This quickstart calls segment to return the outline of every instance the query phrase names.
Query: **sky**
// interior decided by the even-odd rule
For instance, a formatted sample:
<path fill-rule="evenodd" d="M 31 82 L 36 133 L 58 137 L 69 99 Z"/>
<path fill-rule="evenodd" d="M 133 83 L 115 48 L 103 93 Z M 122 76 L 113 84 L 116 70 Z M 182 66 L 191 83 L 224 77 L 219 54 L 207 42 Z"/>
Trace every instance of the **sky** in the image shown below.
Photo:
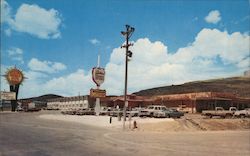
<path fill-rule="evenodd" d="M 105 68 L 105 82 L 100 87 L 107 90 L 107 95 L 124 95 L 125 49 L 120 48 L 126 39 L 119 33 L 125 30 L 125 24 L 130 25 L 136 29 L 129 40 L 134 44 L 130 49 L 134 54 L 128 64 L 128 94 L 141 90 L 156 87 L 181 84 L 186 82 L 236 76 L 242 76 L 244 71 L 250 70 L 250 38 L 249 34 L 250 22 L 250 0 L 244 0 L 182 0 L 76 0 L 72 1 L 64 0 L 1 0 L 1 75 L 4 75 L 7 70 L 15 66 L 23 71 L 26 78 L 19 90 L 19 98 L 24 98 L 46 94 L 56 94 L 64 96 L 88 95 L 91 88 L 96 88 L 92 78 L 92 68 L 97 66 L 97 58 L 99 54 L 101 58 L 100 66 Z M 5 78 L 1 76 L 1 90 L 9 91 L 9 87 Z"/>

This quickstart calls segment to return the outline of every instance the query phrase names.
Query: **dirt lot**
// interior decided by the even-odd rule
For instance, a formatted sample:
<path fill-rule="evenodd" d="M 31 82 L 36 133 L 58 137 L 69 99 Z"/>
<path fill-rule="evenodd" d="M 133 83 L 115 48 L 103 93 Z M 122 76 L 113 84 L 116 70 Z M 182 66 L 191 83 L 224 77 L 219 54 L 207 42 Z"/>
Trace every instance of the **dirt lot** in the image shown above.
<path fill-rule="evenodd" d="M 134 117 L 131 122 L 131 127 L 133 127 L 133 121 L 137 121 L 137 126 L 138 128 L 133 131 L 159 132 L 174 132 L 185 131 L 189 132 L 204 131 L 213 131 L 236 130 L 250 130 L 250 118 L 234 118 L 230 119 L 212 118 L 213 119 L 203 117 L 199 114 L 185 114 L 185 116 L 179 119 L 159 118 L 142 118 Z M 122 127 L 122 122 L 117 120 L 114 116 L 112 119 L 112 124 L 110 124 L 110 117 L 106 116 L 82 116 L 72 115 L 50 114 L 43 114 L 38 117 L 51 120 L 61 121 L 76 122 L 82 124 L 90 125 L 99 127 L 121 129 Z M 129 129 L 129 123 L 127 120 L 126 124 L 126 128 Z"/>
<path fill-rule="evenodd" d="M 172 131 L 176 132 L 181 131 L 210 131 L 231 130 L 250 130 L 250 120 L 249 118 L 241 119 L 223 119 L 217 118 L 207 119 L 203 117 L 198 114 L 186 114 L 184 118 L 179 119 L 175 119 L 175 121 L 171 122 L 148 123 L 141 123 L 143 124 L 138 123 L 138 131 L 148 131 L 163 132 Z"/>

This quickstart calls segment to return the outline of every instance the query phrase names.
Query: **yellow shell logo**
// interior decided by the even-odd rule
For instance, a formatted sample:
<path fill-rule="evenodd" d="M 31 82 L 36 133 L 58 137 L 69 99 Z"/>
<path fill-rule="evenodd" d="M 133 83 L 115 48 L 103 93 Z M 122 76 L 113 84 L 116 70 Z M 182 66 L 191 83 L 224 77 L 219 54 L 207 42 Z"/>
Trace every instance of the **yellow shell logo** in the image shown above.
<path fill-rule="evenodd" d="M 5 75 L 7 80 L 10 85 L 14 85 L 21 84 L 23 81 L 24 77 L 23 73 L 19 70 L 15 68 L 9 70 L 5 73 L 7 74 Z"/>

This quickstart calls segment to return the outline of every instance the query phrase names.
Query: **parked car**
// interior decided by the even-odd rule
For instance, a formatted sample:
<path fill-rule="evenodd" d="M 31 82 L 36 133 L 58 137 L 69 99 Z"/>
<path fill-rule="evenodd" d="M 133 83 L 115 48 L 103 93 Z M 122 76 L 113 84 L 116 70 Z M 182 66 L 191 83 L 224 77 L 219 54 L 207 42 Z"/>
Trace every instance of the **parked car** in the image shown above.
<path fill-rule="evenodd" d="M 235 111 L 234 115 L 235 117 L 239 117 L 243 118 L 246 117 L 250 117 L 250 108 L 245 108 L 247 109 Z"/>
<path fill-rule="evenodd" d="M 137 110 L 133 110 L 129 111 L 126 111 L 126 115 L 128 118 L 131 114 L 131 117 L 134 117 L 139 115 L 139 111 Z"/>
<path fill-rule="evenodd" d="M 87 110 L 85 109 L 78 109 L 75 113 L 75 115 L 84 115 L 85 114 Z"/>
<path fill-rule="evenodd" d="M 175 109 L 168 109 L 165 111 L 166 115 L 165 113 L 166 117 L 171 118 L 169 117 L 174 118 L 181 118 L 179 117 L 184 116 L 184 112 L 179 111 Z"/>
<path fill-rule="evenodd" d="M 68 110 L 67 109 L 63 109 L 61 112 L 61 114 L 67 114 Z"/>
<path fill-rule="evenodd" d="M 155 114 L 158 112 L 163 112 L 161 111 L 168 109 L 164 106 L 158 105 L 152 105 L 148 106 L 146 109 L 142 109 L 140 112 L 139 110 L 139 117 L 145 117 L 143 116 L 152 117 L 156 116 Z"/>
<path fill-rule="evenodd" d="M 22 107 L 25 112 L 29 112 L 30 110 L 30 112 L 35 111 L 40 111 L 41 109 L 38 105 L 37 106 L 35 102 L 31 102 L 27 104 Z"/>
<path fill-rule="evenodd" d="M 192 111 L 192 108 L 190 108 L 185 105 L 179 105 L 177 109 L 179 111 L 184 113 L 188 113 Z"/>
<path fill-rule="evenodd" d="M 181 118 L 179 117 L 184 116 L 184 113 L 177 110 L 175 109 L 168 108 L 164 109 L 160 111 L 158 111 L 154 113 L 154 117 L 159 117 L 157 118 L 161 117 L 166 118 L 164 117 L 171 118 Z"/>
<path fill-rule="evenodd" d="M 123 115 L 123 111 L 121 110 L 114 110 L 110 112 L 110 116 L 116 117 L 121 116 Z"/>
<path fill-rule="evenodd" d="M 62 110 L 61 112 L 62 114 L 75 115 L 78 110 L 79 109 L 68 108 L 70 109 Z"/>
<path fill-rule="evenodd" d="M 95 113 L 94 109 L 90 108 L 88 109 L 80 109 L 75 112 L 76 115 L 95 115 Z"/>
<path fill-rule="evenodd" d="M 237 110 L 237 108 L 235 107 L 230 107 L 229 110 L 225 110 L 221 107 L 216 107 L 215 110 L 206 110 L 202 111 L 202 115 L 206 116 L 210 118 L 215 117 L 213 116 L 218 116 L 222 118 L 231 118 Z"/>
<path fill-rule="evenodd" d="M 77 110 L 75 109 L 68 109 L 66 114 L 72 115 L 76 115 L 75 114 Z"/>
<path fill-rule="evenodd" d="M 110 107 L 105 107 L 100 111 L 99 115 L 110 115 L 110 114 L 112 110 L 112 108 Z"/>
<path fill-rule="evenodd" d="M 24 110 L 21 106 L 17 106 L 16 112 L 17 111 L 24 111 Z"/>
<path fill-rule="evenodd" d="M 88 108 L 84 115 L 95 115 L 95 110 L 93 108 L 89 108 L 89 110 Z"/>

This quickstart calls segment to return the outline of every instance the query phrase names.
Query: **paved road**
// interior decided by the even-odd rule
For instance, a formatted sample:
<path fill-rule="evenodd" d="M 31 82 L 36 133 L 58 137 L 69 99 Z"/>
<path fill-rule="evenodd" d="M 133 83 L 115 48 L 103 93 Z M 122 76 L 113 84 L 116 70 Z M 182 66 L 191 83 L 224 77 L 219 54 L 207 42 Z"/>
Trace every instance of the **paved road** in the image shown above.
<path fill-rule="evenodd" d="M 131 132 L 122 132 L 118 130 L 103 129 L 74 123 L 47 120 L 38 118 L 38 114 L 42 114 L 45 112 L 37 112 L 33 113 L 0 113 L 0 155 L 3 156 L 85 156 L 83 155 L 92 156 L 103 155 L 108 156 L 117 155 L 121 156 L 134 155 L 141 155 L 145 156 L 150 155 L 171 155 L 175 156 L 184 155 L 200 155 L 246 155 L 246 156 L 250 155 L 250 131 L 212 132 L 176 132 L 160 133 L 138 132 L 135 131 Z"/>

